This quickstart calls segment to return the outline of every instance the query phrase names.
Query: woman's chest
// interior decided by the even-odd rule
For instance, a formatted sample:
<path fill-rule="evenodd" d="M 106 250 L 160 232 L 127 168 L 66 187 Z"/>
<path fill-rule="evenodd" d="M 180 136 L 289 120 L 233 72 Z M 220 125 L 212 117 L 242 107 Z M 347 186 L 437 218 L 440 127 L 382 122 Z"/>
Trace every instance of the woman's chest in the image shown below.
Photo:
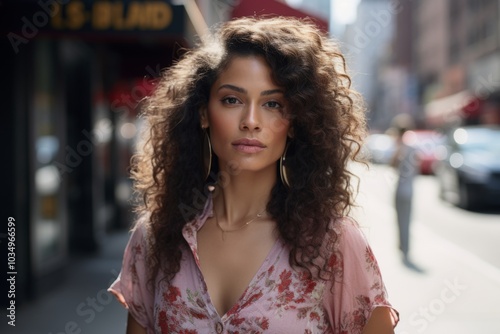
<path fill-rule="evenodd" d="M 294 333 L 330 333 L 331 331 L 323 305 L 324 282 L 309 279 L 304 272 L 294 270 L 288 265 L 288 256 L 283 257 L 285 252 L 278 252 L 275 257 L 265 263 L 233 306 L 224 315 L 219 315 L 211 300 L 204 278 L 196 262 L 191 254 L 184 254 L 181 264 L 181 269 L 170 285 L 160 284 L 155 293 L 155 328 L 158 333 Z"/>
<path fill-rule="evenodd" d="M 252 285 L 254 279 L 269 266 L 269 261 L 279 253 L 278 242 L 270 230 L 266 233 L 256 233 L 250 230 L 242 231 L 248 233 L 226 233 L 221 235 L 220 230 L 216 229 L 211 233 L 206 224 L 197 235 L 199 267 L 212 302 L 219 314 L 226 314 L 244 293 L 248 286 Z"/>

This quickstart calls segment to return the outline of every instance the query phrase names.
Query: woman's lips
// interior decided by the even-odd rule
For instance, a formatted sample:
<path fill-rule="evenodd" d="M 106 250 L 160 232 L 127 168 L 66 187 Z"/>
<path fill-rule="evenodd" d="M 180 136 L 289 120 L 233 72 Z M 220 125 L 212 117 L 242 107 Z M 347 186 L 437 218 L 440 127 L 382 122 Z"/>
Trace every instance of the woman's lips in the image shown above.
<path fill-rule="evenodd" d="M 233 143 L 233 146 L 236 150 L 241 152 L 244 153 L 257 153 L 263 150 L 264 150 L 264 148 L 259 146 L 245 145 L 234 145 Z"/>
<path fill-rule="evenodd" d="M 244 153 L 256 153 L 261 151 L 265 149 L 266 146 L 259 141 L 255 139 L 250 139 L 244 138 L 246 139 L 241 139 L 237 140 L 232 143 L 233 147 L 238 151 Z"/>

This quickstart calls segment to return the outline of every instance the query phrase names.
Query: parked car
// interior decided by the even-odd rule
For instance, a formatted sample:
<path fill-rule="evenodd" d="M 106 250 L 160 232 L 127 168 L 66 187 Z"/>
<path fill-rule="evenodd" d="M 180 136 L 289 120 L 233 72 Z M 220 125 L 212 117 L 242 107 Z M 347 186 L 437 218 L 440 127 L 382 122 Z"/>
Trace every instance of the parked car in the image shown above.
<path fill-rule="evenodd" d="M 436 170 L 440 186 L 440 196 L 447 201 L 465 209 L 475 209 L 486 206 L 500 207 L 500 127 L 478 126 L 469 126 L 456 129 L 446 134 L 445 145 L 441 147 L 442 157 Z"/>
<path fill-rule="evenodd" d="M 395 151 L 395 141 L 394 137 L 387 134 L 371 134 L 366 138 L 364 149 L 367 156 L 370 161 L 376 164 L 389 164 L 390 161 Z"/>
<path fill-rule="evenodd" d="M 444 136 L 438 132 L 433 130 L 412 130 L 405 133 L 403 139 L 404 142 L 409 145 L 415 147 L 418 158 L 420 174 L 428 175 L 433 174 L 438 160 L 437 156 L 438 154 L 438 148 L 444 144 Z"/>

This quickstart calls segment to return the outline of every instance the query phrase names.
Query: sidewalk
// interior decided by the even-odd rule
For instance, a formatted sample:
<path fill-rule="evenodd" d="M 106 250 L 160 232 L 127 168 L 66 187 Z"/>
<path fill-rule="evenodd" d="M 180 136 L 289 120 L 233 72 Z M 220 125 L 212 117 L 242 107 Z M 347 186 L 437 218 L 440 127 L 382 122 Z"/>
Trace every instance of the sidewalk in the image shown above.
<path fill-rule="evenodd" d="M 423 224 L 413 220 L 411 237 L 412 245 L 411 255 L 414 267 L 403 265 L 397 246 L 397 234 L 394 209 L 390 204 L 392 200 L 387 181 L 374 173 L 362 173 L 363 181 L 359 199 L 360 209 L 356 210 L 355 215 L 369 241 L 378 260 L 392 304 L 400 313 L 401 319 L 396 334 L 414 334 L 418 333 L 433 334 L 451 333 L 456 334 L 500 334 L 500 270 L 494 267 L 430 231 Z"/>
<path fill-rule="evenodd" d="M 63 285 L 35 300 L 24 304 L 16 311 L 16 327 L 8 326 L 6 318 L 2 319 L 0 326 L 0 333 L 13 334 L 104 334 L 125 333 L 126 323 L 126 310 L 105 290 L 117 276 L 120 270 L 123 251 L 128 240 L 129 235 L 127 231 L 114 232 L 105 237 L 100 255 L 76 260 L 68 267 L 68 275 Z"/>

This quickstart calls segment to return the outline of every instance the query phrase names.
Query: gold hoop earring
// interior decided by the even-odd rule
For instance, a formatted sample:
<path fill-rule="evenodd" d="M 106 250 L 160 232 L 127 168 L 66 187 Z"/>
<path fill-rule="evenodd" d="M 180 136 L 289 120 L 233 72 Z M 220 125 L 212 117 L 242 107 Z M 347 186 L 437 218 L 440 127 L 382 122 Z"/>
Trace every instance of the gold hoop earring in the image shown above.
<path fill-rule="evenodd" d="M 205 129 L 204 133 L 205 133 L 203 144 L 203 160 L 205 171 L 204 176 L 205 174 L 205 181 L 209 177 L 211 169 L 212 161 L 212 148 L 210 138 L 208 133 L 208 129 Z"/>
<path fill-rule="evenodd" d="M 288 188 L 290 188 L 290 182 L 288 178 L 288 174 L 286 168 L 286 155 L 289 145 L 289 143 L 287 143 L 284 151 L 281 157 L 280 158 L 280 164 L 279 168 L 281 180 L 283 184 L 284 185 Z"/>

